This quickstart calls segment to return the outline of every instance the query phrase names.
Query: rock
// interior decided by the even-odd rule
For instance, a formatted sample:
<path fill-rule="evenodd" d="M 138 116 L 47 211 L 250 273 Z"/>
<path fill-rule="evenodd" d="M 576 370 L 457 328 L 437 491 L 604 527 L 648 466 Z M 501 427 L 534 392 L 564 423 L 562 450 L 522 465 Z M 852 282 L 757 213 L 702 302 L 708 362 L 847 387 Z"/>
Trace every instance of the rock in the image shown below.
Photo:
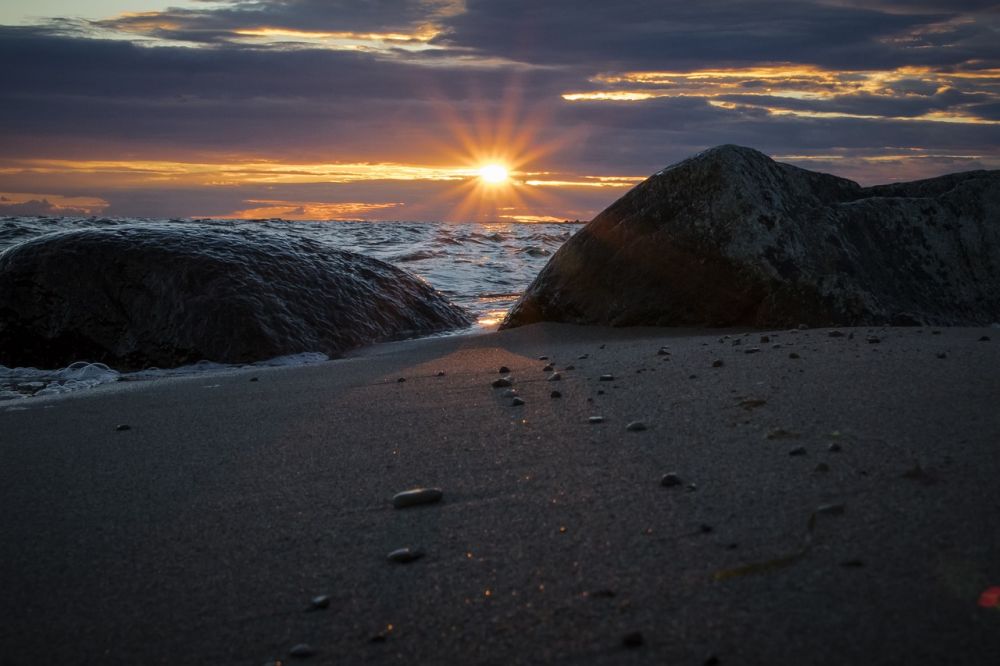
<path fill-rule="evenodd" d="M 880 325 L 895 322 L 930 325 L 988 325 L 996 319 L 1000 301 L 1000 171 L 972 171 L 920 181 L 863 188 L 852 181 L 775 162 L 757 150 L 729 145 L 713 148 L 656 173 L 603 211 L 559 249 L 507 314 L 501 329 L 543 321 L 615 325 L 786 327 L 799 322 L 814 326 Z"/>
<path fill-rule="evenodd" d="M 819 462 L 814 469 L 814 473 L 824 473 L 829 472 L 830 468 L 828 464 L 824 462 Z"/>
<path fill-rule="evenodd" d="M 613 381 L 615 377 L 611 374 L 603 374 L 599 376 L 599 381 Z"/>
<path fill-rule="evenodd" d="M 515 389 L 511 388 L 506 391 L 504 391 L 503 396 L 504 397 L 512 398 L 518 395 L 518 391 Z"/>
<path fill-rule="evenodd" d="M 503 377 L 492 381 L 490 385 L 494 388 L 503 388 L 512 386 L 511 379 L 507 377 Z"/>
<path fill-rule="evenodd" d="M 835 443 L 831 443 L 828 447 L 828 451 L 831 452 L 839 452 L 842 450 L 842 446 L 838 443 L 834 442 Z"/>
<path fill-rule="evenodd" d="M 844 337 L 844 333 L 838 330 L 833 330 L 828 333 L 828 337 L 835 338 L 837 338 Z"/>
<path fill-rule="evenodd" d="M 752 347 L 745 350 L 744 351 L 745 354 L 751 354 L 758 353 L 762 350 L 758 347 Z"/>
<path fill-rule="evenodd" d="M 845 504 L 825 504 L 817 507 L 816 512 L 817 514 L 836 515 L 842 515 L 845 511 Z"/>
<path fill-rule="evenodd" d="M 318 595 L 310 598 L 310 610 L 319 610 L 328 608 L 331 601 L 329 595 Z"/>
<path fill-rule="evenodd" d="M 498 369 L 499 374 L 507 374 L 511 372 L 510 368 L 506 366 L 500 366 L 499 371 Z"/>
<path fill-rule="evenodd" d="M 592 424 L 598 424 L 604 422 L 604 417 L 602 416 L 596 415 L 588 417 L 588 422 Z"/>
<path fill-rule="evenodd" d="M 402 383 L 406 381 L 406 378 L 404 377 L 400 377 L 396 379 L 397 383 Z"/>
<path fill-rule="evenodd" d="M 941 359 L 946 359 L 948 355 L 944 352 L 939 352 L 937 353 L 936 354 L 936 358 Z"/>
<path fill-rule="evenodd" d="M 252 377 L 248 380 L 251 382 L 258 382 L 260 378 L 256 377 Z"/>
<path fill-rule="evenodd" d="M 518 397 L 514 397 L 512 400 L 512 406 L 521 406 L 525 404 L 525 402 L 522 398 Z"/>
<path fill-rule="evenodd" d="M 127 431 L 131 430 L 131 426 L 126 424 L 120 424 L 115 427 L 116 432 L 120 432 Z"/>
<path fill-rule="evenodd" d="M 723 367 L 724 364 L 722 360 L 717 360 L 713 361 L 712 366 L 714 368 L 718 368 Z"/>
<path fill-rule="evenodd" d="M 647 427 L 643 422 L 639 421 L 634 421 L 626 424 L 626 430 L 633 432 L 646 431 Z"/>
<path fill-rule="evenodd" d="M 550 393 L 550 398 L 554 398 L 553 399 L 562 397 L 562 395 L 560 391 L 555 390 Z"/>
<path fill-rule="evenodd" d="M 290 656 L 298 658 L 306 658 L 316 654 L 316 650 L 306 643 L 301 643 L 292 647 L 289 651 Z"/>
<path fill-rule="evenodd" d="M 417 560 L 423 557 L 424 553 L 418 549 L 413 549 L 406 547 L 394 550 L 387 555 L 388 560 L 395 563 L 409 563 Z"/>
<path fill-rule="evenodd" d="M 560 381 L 562 378 L 560 373 L 558 372 L 553 372 L 547 379 L 547 381 L 553 382 L 554 381 Z"/>
<path fill-rule="evenodd" d="M 667 487 L 672 487 L 679 486 L 683 483 L 679 476 L 675 473 L 668 473 L 663 475 L 660 482 L 662 486 Z"/>
<path fill-rule="evenodd" d="M 119 370 L 174 367 L 203 360 L 225 363 L 243 363 L 304 352 L 321 352 L 333 357 L 361 345 L 463 327 L 473 323 L 469 316 L 417 278 L 383 262 L 302 238 L 262 230 L 200 223 L 175 222 L 115 225 L 50 233 L 15 245 L 0 253 L 0 363 L 10 366 L 64 367 L 80 359 L 104 363 Z"/>
<path fill-rule="evenodd" d="M 435 488 L 418 488 L 412 489 L 398 493 L 393 497 L 392 502 L 393 506 L 398 509 L 425 504 L 435 503 L 439 501 L 443 498 L 443 493 L 440 488 Z"/>
<path fill-rule="evenodd" d="M 788 356 L 790 360 L 791 359 L 796 360 L 801 358 L 799 354 L 795 352 L 791 352 Z"/>
<path fill-rule="evenodd" d="M 550 363 L 543 367 L 543 372 L 550 372 L 554 370 L 554 365 Z"/>
<path fill-rule="evenodd" d="M 538 357 L 538 360 L 546 361 L 549 360 L 549 357 L 545 355 L 543 355 Z"/>
<path fill-rule="evenodd" d="M 770 343 L 771 339 L 770 336 L 764 335 L 762 335 L 758 341 L 762 344 L 766 344 Z"/>
<path fill-rule="evenodd" d="M 870 344 L 877 344 L 881 342 L 881 340 L 878 336 L 870 335 L 866 337 L 866 341 Z"/>
<path fill-rule="evenodd" d="M 642 633 L 637 631 L 633 631 L 624 635 L 622 639 L 622 644 L 624 647 L 632 649 L 640 647 L 644 644 L 644 639 Z"/>
<path fill-rule="evenodd" d="M 788 451 L 789 456 L 801 456 L 806 455 L 807 451 L 805 447 L 799 446 L 801 447 L 796 447 Z"/>
<path fill-rule="evenodd" d="M 989 336 L 983 335 L 977 340 L 980 342 L 988 342 L 991 340 Z"/>
<path fill-rule="evenodd" d="M 657 355 L 664 356 L 670 355 L 672 353 L 665 347 L 660 347 L 657 352 Z"/>
<path fill-rule="evenodd" d="M 442 377 L 446 375 L 447 374 L 443 371 L 438 371 L 435 376 L 440 377 Z"/>

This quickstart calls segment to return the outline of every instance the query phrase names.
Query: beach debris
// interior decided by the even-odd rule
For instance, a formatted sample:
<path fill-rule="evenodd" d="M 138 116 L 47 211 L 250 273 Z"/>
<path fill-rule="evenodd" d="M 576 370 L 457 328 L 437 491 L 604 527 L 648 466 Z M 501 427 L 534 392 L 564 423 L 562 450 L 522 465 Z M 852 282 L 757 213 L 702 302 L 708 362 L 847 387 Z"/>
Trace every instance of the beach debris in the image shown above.
<path fill-rule="evenodd" d="M 547 381 L 560 381 L 562 378 L 560 373 L 558 372 L 553 372 L 547 379 Z"/>
<path fill-rule="evenodd" d="M 722 360 L 718 360 L 713 361 L 712 366 L 714 368 L 716 368 L 723 367 L 724 363 Z"/>
<path fill-rule="evenodd" d="M 622 645 L 626 648 L 633 649 L 643 646 L 644 640 L 642 633 L 638 631 L 634 631 L 626 634 L 622 637 Z"/>
<path fill-rule="evenodd" d="M 795 439 L 800 437 L 800 434 L 798 433 L 780 428 L 769 431 L 766 437 L 768 440 L 783 439 Z"/>
<path fill-rule="evenodd" d="M 387 559 L 391 562 L 398 563 L 409 563 L 418 560 L 424 556 L 424 552 L 418 549 L 412 549 L 408 547 L 404 547 L 392 551 L 387 555 Z"/>
<path fill-rule="evenodd" d="M 799 354 L 795 352 L 791 352 L 788 357 L 791 359 L 799 359 L 801 358 Z"/>
<path fill-rule="evenodd" d="M 824 473 L 829 472 L 830 468 L 828 464 L 824 462 L 819 462 L 814 469 L 814 473 Z"/>
<path fill-rule="evenodd" d="M 740 401 L 737 405 L 748 411 L 761 406 L 767 404 L 767 401 L 763 399 L 747 398 Z"/>
<path fill-rule="evenodd" d="M 290 656 L 298 658 L 305 658 L 310 657 L 316 654 L 316 650 L 306 643 L 301 643 L 293 646 L 289 652 Z"/>
<path fill-rule="evenodd" d="M 641 421 L 633 421 L 626 424 L 626 431 L 637 432 L 647 430 L 647 426 Z"/>
<path fill-rule="evenodd" d="M 311 598 L 309 610 L 320 610 L 328 608 L 331 602 L 329 595 L 318 595 Z"/>
<path fill-rule="evenodd" d="M 788 554 L 767 560 L 747 564 L 732 568 L 716 571 L 712 576 L 714 580 L 721 581 L 743 576 L 773 571 L 793 565 L 806 556 L 812 547 L 812 538 L 816 523 L 816 512 L 809 515 L 806 533 L 802 545 L 799 549 Z"/>
<path fill-rule="evenodd" d="M 828 451 L 830 452 L 834 452 L 834 453 L 842 451 L 842 447 L 839 443 L 835 442 L 831 443 L 828 447 Z"/>
<path fill-rule="evenodd" d="M 499 370 L 498 371 L 499 374 L 507 374 L 511 372 L 510 368 L 506 366 L 500 366 Z"/>
<path fill-rule="evenodd" d="M 545 365 L 542 370 L 544 372 L 550 372 L 554 370 L 554 364 L 550 363 L 546 365 Z"/>
<path fill-rule="evenodd" d="M 789 450 L 788 455 L 791 456 L 802 456 L 807 454 L 807 450 L 804 446 L 800 446 Z"/>
<path fill-rule="evenodd" d="M 978 602 L 979 607 L 984 608 L 1000 608 L 1000 586 L 992 586 L 984 590 L 979 597 Z"/>
<path fill-rule="evenodd" d="M 419 505 L 435 503 L 439 501 L 444 497 L 441 488 L 431 487 L 429 488 L 415 488 L 400 492 L 393 496 L 392 501 L 393 506 L 398 509 Z"/>
<path fill-rule="evenodd" d="M 615 377 L 611 374 L 603 374 L 599 376 L 599 381 L 613 381 Z"/>
<path fill-rule="evenodd" d="M 503 388 L 512 386 L 512 383 L 509 377 L 502 377 L 494 380 L 490 385 L 494 388 Z"/>
<path fill-rule="evenodd" d="M 512 406 L 520 406 L 525 404 L 525 402 L 522 398 L 518 397 L 514 397 L 512 400 Z"/>
<path fill-rule="evenodd" d="M 557 390 L 553 390 L 550 394 L 550 398 L 561 398 L 562 396 L 561 392 Z"/>
<path fill-rule="evenodd" d="M 671 472 L 663 475 L 660 482 L 660 485 L 666 487 L 673 487 L 680 486 L 682 482 L 681 478 L 675 473 Z"/>
<path fill-rule="evenodd" d="M 828 337 L 834 338 L 838 338 L 843 337 L 846 335 L 844 333 L 838 330 L 833 330 L 828 333 Z"/>
<path fill-rule="evenodd" d="M 127 424 L 118 424 L 115 428 L 116 432 L 121 432 L 131 430 L 131 426 Z"/>
<path fill-rule="evenodd" d="M 834 515 L 842 515 L 845 511 L 845 504 L 834 503 L 832 504 L 825 504 L 817 507 L 816 512 L 817 514 Z"/>
<path fill-rule="evenodd" d="M 604 417 L 599 415 L 596 415 L 588 417 L 588 422 L 591 424 L 598 424 L 604 422 Z"/>

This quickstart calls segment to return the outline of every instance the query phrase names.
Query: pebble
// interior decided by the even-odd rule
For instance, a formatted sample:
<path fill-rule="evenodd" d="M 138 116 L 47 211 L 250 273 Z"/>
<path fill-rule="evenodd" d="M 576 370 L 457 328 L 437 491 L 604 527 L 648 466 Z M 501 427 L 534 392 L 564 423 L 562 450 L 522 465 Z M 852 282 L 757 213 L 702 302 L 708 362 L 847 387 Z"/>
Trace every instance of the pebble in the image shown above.
<path fill-rule="evenodd" d="M 402 377 L 401 377 L 397 379 L 398 384 L 406 381 L 406 378 Z"/>
<path fill-rule="evenodd" d="M 509 389 L 503 393 L 503 397 L 513 398 L 514 397 L 518 395 L 518 391 L 516 389 L 510 388 L 512 389 Z"/>
<path fill-rule="evenodd" d="M 627 648 L 634 649 L 642 646 L 645 641 L 641 632 L 635 631 L 634 632 L 630 632 L 624 635 L 622 639 L 622 645 Z"/>
<path fill-rule="evenodd" d="M 700 524 L 699 529 L 700 533 L 704 534 L 708 534 L 713 532 L 713 526 L 706 524 Z"/>
<path fill-rule="evenodd" d="M 732 342 L 732 346 L 739 346 L 742 344 L 742 340 L 741 339 L 737 339 Z"/>
<path fill-rule="evenodd" d="M 538 360 L 546 361 L 550 359 L 548 358 L 550 357 L 542 355 L 544 356 L 538 356 Z"/>
<path fill-rule="evenodd" d="M 792 359 L 799 359 L 801 358 L 799 354 L 794 352 L 790 352 L 792 353 L 789 353 L 789 358 Z"/>
<path fill-rule="evenodd" d="M 764 336 L 761 336 L 759 342 L 763 344 L 770 343 L 770 337 L 766 335 L 762 335 Z"/>
<path fill-rule="evenodd" d="M 578 356 L 578 360 L 585 360 L 589 358 L 589 354 L 585 354 Z"/>
<path fill-rule="evenodd" d="M 801 447 L 796 447 L 790 450 L 788 454 L 791 456 L 799 456 L 806 455 L 807 451 L 805 447 L 799 446 Z"/>
<path fill-rule="evenodd" d="M 258 377 L 252 377 L 248 380 L 251 382 L 255 382 L 259 381 Z"/>
<path fill-rule="evenodd" d="M 303 658 L 309 657 L 315 655 L 316 653 L 315 649 L 308 644 L 304 643 L 300 643 L 292 647 L 289 652 L 292 657 Z"/>
<path fill-rule="evenodd" d="M 598 390 L 597 393 L 597 395 L 604 395 L 605 392 L 602 390 Z"/>
<path fill-rule="evenodd" d="M 847 560 L 840 563 L 840 566 L 847 568 L 859 568 L 864 567 L 864 562 L 859 559 L 850 559 L 852 560 Z"/>
<path fill-rule="evenodd" d="M 809 326 L 807 324 L 803 323 L 798 325 L 798 330 L 808 330 L 809 328 Z"/>
<path fill-rule="evenodd" d="M 511 372 L 511 370 L 506 366 L 500 366 L 499 371 L 498 369 L 499 374 L 506 374 Z"/>
<path fill-rule="evenodd" d="M 719 658 L 715 655 L 709 655 L 703 663 L 703 666 L 717 666 L 721 663 Z"/>
<path fill-rule="evenodd" d="M 542 372 L 550 372 L 554 370 L 554 365 L 550 363 L 550 364 L 545 365 L 542 370 L 544 371 Z"/>
<path fill-rule="evenodd" d="M 509 387 L 513 385 L 510 379 L 506 377 L 495 379 L 491 384 L 493 388 L 500 388 Z"/>
<path fill-rule="evenodd" d="M 430 488 L 417 488 L 404 491 L 398 493 L 393 497 L 392 502 L 393 506 L 398 509 L 418 505 L 434 503 L 440 501 L 443 497 L 443 491 L 439 488 L 434 487 Z"/>
<path fill-rule="evenodd" d="M 758 347 L 752 347 L 745 350 L 744 351 L 745 354 L 749 354 L 758 353 L 762 350 Z"/>
<path fill-rule="evenodd" d="M 588 422 L 592 424 L 597 424 L 602 423 L 604 422 L 604 418 L 605 417 L 597 415 L 599 416 L 592 416 L 588 417 Z"/>
<path fill-rule="evenodd" d="M 716 360 L 712 362 L 712 367 L 715 368 L 723 367 L 724 364 L 722 360 Z"/>
<path fill-rule="evenodd" d="M 547 381 L 560 381 L 562 377 L 560 373 L 558 372 L 553 372 L 547 379 Z"/>
<path fill-rule="evenodd" d="M 799 437 L 800 434 L 780 428 L 769 431 L 766 438 L 770 440 L 779 439 L 794 439 Z"/>
<path fill-rule="evenodd" d="M 838 330 L 833 330 L 828 333 L 828 337 L 835 338 L 844 337 L 844 333 Z"/>
<path fill-rule="evenodd" d="M 663 475 L 660 482 L 662 486 L 667 487 L 673 487 L 681 485 L 682 481 L 679 476 L 675 473 L 668 473 Z"/>
<path fill-rule="evenodd" d="M 575 369 L 575 366 L 571 364 L 569 366 L 568 364 L 565 368 L 566 371 L 570 371 Z"/>
<path fill-rule="evenodd" d="M 647 426 L 643 422 L 639 421 L 634 421 L 627 424 L 626 430 L 634 432 L 643 431 L 647 429 Z"/>
<path fill-rule="evenodd" d="M 555 390 L 550 393 L 550 398 L 561 398 L 562 396 L 561 392 Z"/>
<path fill-rule="evenodd" d="M 119 432 L 131 430 L 131 426 L 126 424 L 120 424 L 115 427 L 115 430 Z"/>
<path fill-rule="evenodd" d="M 946 359 L 948 355 L 944 352 L 939 352 L 935 354 L 938 359 Z"/>
<path fill-rule="evenodd" d="M 668 355 L 670 355 L 671 352 L 665 347 L 660 347 L 657 352 L 657 355 L 663 356 Z"/>
<path fill-rule="evenodd" d="M 525 404 L 525 402 L 522 398 L 518 397 L 513 397 L 512 402 L 512 406 L 520 406 Z"/>
<path fill-rule="evenodd" d="M 845 504 L 825 504 L 817 507 L 816 512 L 817 514 L 834 515 L 842 515 L 845 511 Z"/>
<path fill-rule="evenodd" d="M 328 608 L 330 604 L 330 597 L 327 595 L 319 595 L 311 598 L 310 601 L 310 608 L 313 610 L 319 610 Z"/>
<path fill-rule="evenodd" d="M 830 468 L 828 464 L 824 462 L 819 462 L 814 469 L 814 473 L 824 473 L 829 472 Z"/>
<path fill-rule="evenodd" d="M 871 335 L 866 337 L 866 341 L 870 344 L 877 344 L 881 342 L 881 339 L 877 336 Z"/>
<path fill-rule="evenodd" d="M 991 340 L 989 336 L 983 335 L 985 336 L 981 336 L 978 340 L 980 342 L 988 342 Z"/>
<path fill-rule="evenodd" d="M 599 377 L 599 381 L 613 381 L 615 377 L 611 374 L 604 374 Z"/>
<path fill-rule="evenodd" d="M 405 547 L 394 550 L 387 555 L 387 559 L 392 562 L 399 563 L 409 563 L 421 558 L 425 555 L 421 550 Z"/>
<path fill-rule="evenodd" d="M 685 489 L 686 492 L 693 492 L 697 491 L 697 485 L 694 483 L 688 483 Z"/>
<path fill-rule="evenodd" d="M 443 371 L 438 371 L 436 374 L 437 377 L 441 377 L 445 376 L 446 373 Z"/>
<path fill-rule="evenodd" d="M 836 443 L 831 443 L 828 447 L 828 451 L 831 452 L 839 452 L 842 450 L 842 446 L 838 443 L 834 442 Z"/>

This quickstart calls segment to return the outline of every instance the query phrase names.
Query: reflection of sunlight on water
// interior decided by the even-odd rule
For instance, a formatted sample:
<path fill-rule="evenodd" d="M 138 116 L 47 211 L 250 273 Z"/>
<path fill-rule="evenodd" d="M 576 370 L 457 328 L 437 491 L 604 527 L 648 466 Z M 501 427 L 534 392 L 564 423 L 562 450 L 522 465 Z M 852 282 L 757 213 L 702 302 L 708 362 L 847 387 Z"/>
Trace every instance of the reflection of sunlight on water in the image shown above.
<path fill-rule="evenodd" d="M 498 326 L 520 294 L 498 294 L 494 295 L 482 295 L 477 298 L 480 312 L 477 317 L 477 325 L 482 328 L 492 329 Z"/>

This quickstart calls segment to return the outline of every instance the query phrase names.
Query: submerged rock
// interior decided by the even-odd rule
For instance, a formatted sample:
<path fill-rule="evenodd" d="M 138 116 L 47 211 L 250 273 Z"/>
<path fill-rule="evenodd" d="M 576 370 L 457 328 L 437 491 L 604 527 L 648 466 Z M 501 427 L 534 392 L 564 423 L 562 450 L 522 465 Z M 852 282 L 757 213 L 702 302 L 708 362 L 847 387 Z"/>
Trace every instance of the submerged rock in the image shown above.
<path fill-rule="evenodd" d="M 734 146 L 719 146 L 656 173 L 606 209 L 560 248 L 510 311 L 501 329 L 542 321 L 620 325 L 785 327 L 803 322 L 812 325 L 984 325 L 995 321 L 1000 308 L 1000 171 L 974 171 L 914 182 L 863 188 L 852 181 L 776 162 L 756 150 Z"/>
<path fill-rule="evenodd" d="M 468 326 L 469 317 L 419 279 L 381 261 L 330 248 L 316 242 L 248 229 L 182 223 L 162 223 L 82 229 L 48 234 L 7 249 L 0 256 L 0 363 L 10 366 L 61 367 L 82 359 L 103 362 L 120 370 L 177 366 L 202 360 L 237 364 L 303 352 L 321 352 L 333 357 L 360 345 Z"/>

